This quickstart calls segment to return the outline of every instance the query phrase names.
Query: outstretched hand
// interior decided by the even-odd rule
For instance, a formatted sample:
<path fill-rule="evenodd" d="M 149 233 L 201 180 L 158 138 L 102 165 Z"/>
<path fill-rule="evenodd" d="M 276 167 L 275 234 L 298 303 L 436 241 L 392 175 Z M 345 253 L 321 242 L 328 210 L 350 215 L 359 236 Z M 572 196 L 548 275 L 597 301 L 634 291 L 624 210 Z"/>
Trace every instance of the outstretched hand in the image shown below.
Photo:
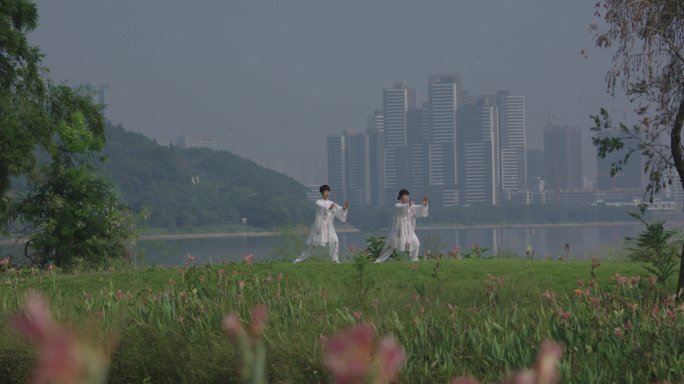
<path fill-rule="evenodd" d="M 329 210 L 332 210 L 335 206 L 336 205 L 333 201 L 333 204 L 332 202 L 329 208 Z"/>
<path fill-rule="evenodd" d="M 343 209 L 346 210 L 347 210 L 347 209 L 349 205 L 348 201 L 345 201 L 343 204 Z"/>
<path fill-rule="evenodd" d="M 427 197 L 423 197 L 422 199 L 422 203 L 423 205 L 427 205 L 428 203 L 428 199 Z"/>

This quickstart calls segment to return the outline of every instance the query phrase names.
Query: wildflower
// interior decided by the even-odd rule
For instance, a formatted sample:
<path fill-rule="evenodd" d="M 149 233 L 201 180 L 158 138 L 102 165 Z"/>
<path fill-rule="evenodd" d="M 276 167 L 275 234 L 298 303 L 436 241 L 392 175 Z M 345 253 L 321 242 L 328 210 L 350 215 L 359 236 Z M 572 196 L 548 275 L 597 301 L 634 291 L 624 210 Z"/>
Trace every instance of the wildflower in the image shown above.
<path fill-rule="evenodd" d="M 124 296 L 123 292 L 119 289 L 116 293 L 115 296 L 118 301 L 122 300 L 124 297 Z"/>
<path fill-rule="evenodd" d="M 246 264 L 251 265 L 253 260 L 253 255 L 251 254 L 247 254 L 243 256 L 243 260 L 244 260 Z"/>
<path fill-rule="evenodd" d="M 600 305 L 601 300 L 600 297 L 593 296 L 595 297 L 591 297 L 591 303 L 594 308 L 598 308 Z"/>
<path fill-rule="evenodd" d="M 575 289 L 574 292 L 576 296 L 580 296 L 581 297 L 583 293 L 582 289 Z"/>
<path fill-rule="evenodd" d="M 0 259 L 0 267 L 4 268 L 8 268 L 10 264 L 10 260 L 7 256 L 7 258 Z"/>
<path fill-rule="evenodd" d="M 460 256 L 461 251 L 461 247 L 459 245 L 455 245 L 448 253 L 448 256 L 452 258 L 458 259 Z"/>
<path fill-rule="evenodd" d="M 402 347 L 392 337 L 386 337 L 381 340 L 378 349 L 377 356 L 379 364 L 379 383 L 389 383 L 393 381 L 405 364 L 406 359 L 406 355 Z"/>
<path fill-rule="evenodd" d="M 565 349 L 563 345 L 547 340 L 542 343 L 535 368 L 536 383 L 556 383 L 560 381 L 557 365 L 564 352 Z"/>
<path fill-rule="evenodd" d="M 649 275 L 647 279 L 650 286 L 655 286 L 657 282 L 657 277 L 654 275 Z"/>
<path fill-rule="evenodd" d="M 355 311 L 353 314 L 354 318 L 358 321 L 360 321 L 362 316 L 362 313 L 359 311 Z"/>
<path fill-rule="evenodd" d="M 277 280 L 278 282 L 282 281 L 283 275 L 282 271 L 281 273 L 280 271 L 277 276 Z"/>
<path fill-rule="evenodd" d="M 251 316 L 251 327 L 252 331 L 255 335 L 260 336 L 263 332 L 264 324 L 267 317 L 267 306 L 264 304 L 259 304 L 252 309 Z"/>
<path fill-rule="evenodd" d="M 379 304 L 379 300 L 377 299 L 373 299 L 371 303 L 371 306 L 376 309 L 377 309 Z"/>
<path fill-rule="evenodd" d="M 614 280 L 615 280 L 617 284 L 624 287 L 627 283 L 628 281 L 627 277 L 621 275 L 617 273 L 614 276 Z"/>
<path fill-rule="evenodd" d="M 638 286 L 640 281 L 640 277 L 638 276 L 634 276 L 630 278 L 630 288 L 632 288 Z"/>
<path fill-rule="evenodd" d="M 349 245 L 348 248 L 348 252 L 353 254 L 357 252 L 358 250 L 358 248 L 354 245 Z"/>
<path fill-rule="evenodd" d="M 41 295 L 30 291 L 26 297 L 24 312 L 14 320 L 15 327 L 31 341 L 38 346 L 39 356 L 31 378 L 28 382 L 39 383 L 105 383 L 107 372 L 109 364 L 109 353 L 103 348 L 96 348 L 80 340 L 73 334 L 53 321 L 46 299 Z"/>
<path fill-rule="evenodd" d="M 557 295 L 553 292 L 552 291 L 546 290 L 542 295 L 544 298 L 550 301 L 551 301 L 555 300 L 556 296 Z"/>
<path fill-rule="evenodd" d="M 241 335 L 245 333 L 240 320 L 235 313 L 233 313 L 224 318 L 222 323 L 222 327 L 224 331 L 225 331 L 230 335 L 236 338 L 240 337 Z"/>
<path fill-rule="evenodd" d="M 55 270 L 55 266 L 53 264 L 49 264 L 48 269 L 49 272 L 53 272 Z"/>
<path fill-rule="evenodd" d="M 457 378 L 452 380 L 450 384 L 479 384 L 480 382 L 476 379 L 472 377 L 468 376 L 469 377 L 463 377 Z"/>
<path fill-rule="evenodd" d="M 526 249 L 526 252 L 527 258 L 532 258 L 534 256 L 535 252 L 534 248 L 530 245 L 528 245 Z"/>
<path fill-rule="evenodd" d="M 623 331 L 621 327 L 617 327 L 616 329 L 615 327 L 614 334 L 615 336 L 621 338 L 623 335 Z"/>
<path fill-rule="evenodd" d="M 564 321 L 570 320 L 571 314 L 569 311 L 566 311 L 561 308 L 559 308 L 557 312 L 558 316 Z"/>
<path fill-rule="evenodd" d="M 410 266 L 410 270 L 413 271 L 417 271 L 418 267 L 418 264 L 416 263 L 411 263 Z"/>
<path fill-rule="evenodd" d="M 635 303 L 628 303 L 627 306 L 633 314 L 634 312 L 635 314 L 638 305 Z"/>
<path fill-rule="evenodd" d="M 187 256 L 186 263 L 184 264 L 188 265 L 193 264 L 195 260 L 195 257 L 192 255 L 188 253 Z"/>
<path fill-rule="evenodd" d="M 322 346 L 325 346 L 327 343 L 328 339 L 327 337 L 323 335 L 319 335 L 319 341 Z"/>
<path fill-rule="evenodd" d="M 240 280 L 238 284 L 240 289 L 244 289 L 246 283 L 245 280 Z"/>
<path fill-rule="evenodd" d="M 269 275 L 263 280 L 268 284 L 272 283 L 273 279 L 272 275 Z"/>
<path fill-rule="evenodd" d="M 328 341 L 325 346 L 326 352 L 324 363 L 328 369 L 332 372 L 336 383 L 344 384 L 359 381 L 365 377 L 369 371 L 370 364 L 373 351 L 373 327 L 367 325 L 359 325 L 340 332 Z"/>
<path fill-rule="evenodd" d="M 168 283 L 173 286 L 176 285 L 176 281 L 173 279 L 169 279 Z"/>

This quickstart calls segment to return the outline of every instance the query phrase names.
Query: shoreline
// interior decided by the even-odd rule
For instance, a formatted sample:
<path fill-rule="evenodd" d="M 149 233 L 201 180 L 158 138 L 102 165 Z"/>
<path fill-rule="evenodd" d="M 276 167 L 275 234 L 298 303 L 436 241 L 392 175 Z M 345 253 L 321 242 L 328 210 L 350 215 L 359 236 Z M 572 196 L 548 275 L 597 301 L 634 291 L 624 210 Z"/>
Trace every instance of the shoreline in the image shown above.
<path fill-rule="evenodd" d="M 532 229 L 551 228 L 570 228 L 586 226 L 600 227 L 617 226 L 640 226 L 641 223 L 634 221 L 617 221 L 615 222 L 598 222 L 566 223 L 502 224 L 476 224 L 472 225 L 454 224 L 417 225 L 416 231 L 441 230 L 488 229 L 515 229 L 528 228 Z M 245 238 L 276 237 L 281 235 L 281 232 L 269 231 L 259 232 L 252 231 L 248 232 L 221 232 L 199 233 L 185 233 L 150 235 L 140 235 L 137 241 L 182 240 L 209 239 L 232 238 Z M 26 239 L 0 239 L 0 245 L 26 244 Z M 337 229 L 336 233 L 358 233 L 363 231 L 356 228 L 352 228 L 347 227 Z M 669 223 L 681 228 L 684 227 L 684 221 L 673 221 Z M 295 232 L 299 235 L 303 235 L 307 233 L 308 229 Z M 382 232 L 388 229 L 382 228 L 372 232 Z"/>

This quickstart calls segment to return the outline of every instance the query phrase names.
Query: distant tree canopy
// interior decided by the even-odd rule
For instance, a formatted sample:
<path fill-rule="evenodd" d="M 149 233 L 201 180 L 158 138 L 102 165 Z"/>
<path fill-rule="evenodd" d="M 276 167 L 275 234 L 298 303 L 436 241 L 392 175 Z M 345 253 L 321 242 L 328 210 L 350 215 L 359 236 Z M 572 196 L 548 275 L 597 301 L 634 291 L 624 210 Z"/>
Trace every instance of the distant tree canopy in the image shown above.
<path fill-rule="evenodd" d="M 225 151 L 214 151 L 207 149 L 186 149 L 173 146 L 167 148 L 140 134 L 125 131 L 122 126 L 108 126 L 105 153 L 108 159 L 103 171 L 114 181 L 120 192 L 121 199 L 135 211 L 146 209 L 149 214 L 148 225 L 153 227 L 176 228 L 191 226 L 203 226 L 233 223 L 240 223 L 242 218 L 247 218 L 247 225 L 266 228 L 306 223 L 313 215 L 312 205 L 306 200 L 306 188 L 293 179 L 271 170 L 266 169 L 250 161 Z"/>
<path fill-rule="evenodd" d="M 431 209 L 429 217 L 421 220 L 419 225 L 444 224 L 470 225 L 507 224 L 545 224 L 568 223 L 609 222 L 625 221 L 629 219 L 628 208 L 622 207 L 597 206 L 523 205 L 474 205 L 461 207 L 448 207 L 437 209 Z M 377 207 L 351 211 L 347 222 L 361 229 L 368 230 L 377 230 L 389 226 L 393 212 L 393 207 Z"/>

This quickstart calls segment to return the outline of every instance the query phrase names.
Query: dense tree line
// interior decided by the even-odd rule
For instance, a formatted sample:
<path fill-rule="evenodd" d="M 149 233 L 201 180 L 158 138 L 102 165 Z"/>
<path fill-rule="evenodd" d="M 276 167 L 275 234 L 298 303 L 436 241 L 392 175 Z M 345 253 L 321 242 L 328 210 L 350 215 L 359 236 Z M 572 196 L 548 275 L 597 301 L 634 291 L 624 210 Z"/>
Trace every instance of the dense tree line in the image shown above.
<path fill-rule="evenodd" d="M 626 221 L 631 221 L 627 208 L 622 208 L 602 206 L 569 206 L 547 205 L 475 205 L 464 207 L 450 207 L 435 209 L 431 209 L 429 217 L 421 220 L 422 224 L 444 224 L 467 225 L 492 224 L 546 224 Z M 388 226 L 391 219 L 392 207 L 378 207 L 380 208 L 357 209 L 350 211 L 349 222 L 353 225 L 366 230 L 374 230 Z"/>
<path fill-rule="evenodd" d="M 240 223 L 242 218 L 247 218 L 247 225 L 266 228 L 305 223 L 309 221 L 313 212 L 307 200 L 305 187 L 290 177 L 262 167 L 251 161 L 225 151 L 215 151 L 207 149 L 186 149 L 175 146 L 165 147 L 140 134 L 126 131 L 123 127 L 109 125 L 106 131 L 107 136 L 105 153 L 108 158 L 103 170 L 116 184 L 122 200 L 135 211 L 146 210 L 149 215 L 146 224 L 153 227 L 175 228 Z"/>

